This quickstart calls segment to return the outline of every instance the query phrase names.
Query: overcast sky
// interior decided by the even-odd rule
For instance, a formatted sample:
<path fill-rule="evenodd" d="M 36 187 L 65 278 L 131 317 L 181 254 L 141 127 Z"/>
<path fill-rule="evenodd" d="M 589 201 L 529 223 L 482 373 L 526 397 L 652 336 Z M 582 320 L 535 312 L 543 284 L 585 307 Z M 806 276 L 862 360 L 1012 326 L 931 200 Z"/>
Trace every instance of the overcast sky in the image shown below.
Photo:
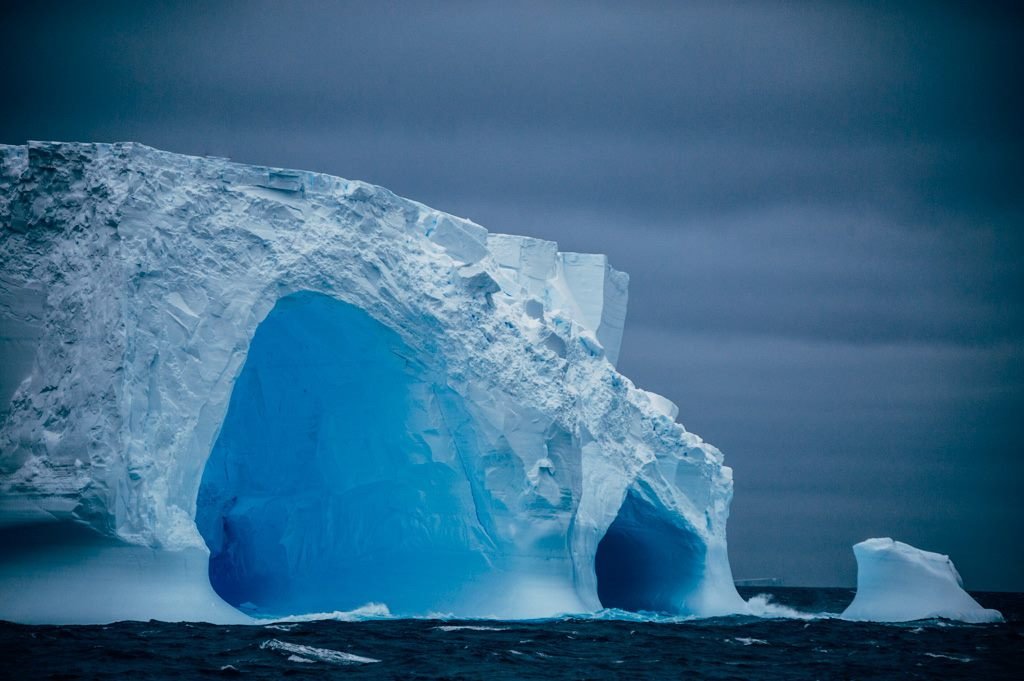
<path fill-rule="evenodd" d="M 619 368 L 637 384 L 677 401 L 683 424 L 723 450 L 737 480 L 728 540 L 735 577 L 781 577 L 790 585 L 852 585 L 856 576 L 851 544 L 870 536 L 888 536 L 951 555 L 970 588 L 1024 590 L 1024 232 L 1024 22 L 1010 8 L 924 3 L 901 9 L 867 3 L 451 3 L 33 3 L 0 9 L 0 143 L 38 139 L 135 141 L 179 152 L 228 156 L 238 161 L 315 170 L 372 182 L 496 230 L 557 240 L 563 250 L 603 252 L 631 275 L 630 306 Z"/>

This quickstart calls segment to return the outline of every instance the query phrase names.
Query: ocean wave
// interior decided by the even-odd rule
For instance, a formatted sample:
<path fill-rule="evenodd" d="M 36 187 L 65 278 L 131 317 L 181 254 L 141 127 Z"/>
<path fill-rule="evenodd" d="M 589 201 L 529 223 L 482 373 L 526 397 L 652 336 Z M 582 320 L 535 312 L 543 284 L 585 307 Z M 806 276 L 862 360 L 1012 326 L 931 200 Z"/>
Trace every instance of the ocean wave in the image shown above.
<path fill-rule="evenodd" d="M 972 658 L 965 656 L 959 656 L 940 653 L 925 652 L 924 655 L 932 658 L 941 659 L 945 659 L 965 663 L 969 663 L 973 661 Z"/>
<path fill-rule="evenodd" d="M 750 614 L 756 617 L 768 619 L 792 619 L 805 620 L 828 619 L 836 617 L 836 614 L 824 612 L 814 613 L 799 611 L 791 607 L 773 602 L 773 597 L 769 594 L 762 593 L 751 597 L 747 602 Z"/>
<path fill-rule="evenodd" d="M 274 639 L 262 642 L 260 648 L 290 653 L 289 660 L 294 661 L 309 662 L 313 660 L 317 660 L 333 664 L 345 665 L 377 663 L 382 660 L 357 655 L 341 651 L 290 643 Z M 295 656 L 302 660 L 294 660 Z"/>
<path fill-rule="evenodd" d="M 348 622 L 371 620 L 376 619 L 395 619 L 386 604 L 372 602 L 350 611 L 341 611 L 321 612 L 287 616 L 273 619 L 266 622 L 266 626 L 283 624 L 330 620 Z"/>
<path fill-rule="evenodd" d="M 758 645 L 769 645 L 768 641 L 761 639 L 754 638 L 748 637 L 734 637 L 736 638 L 726 640 L 731 640 L 745 646 Z"/>

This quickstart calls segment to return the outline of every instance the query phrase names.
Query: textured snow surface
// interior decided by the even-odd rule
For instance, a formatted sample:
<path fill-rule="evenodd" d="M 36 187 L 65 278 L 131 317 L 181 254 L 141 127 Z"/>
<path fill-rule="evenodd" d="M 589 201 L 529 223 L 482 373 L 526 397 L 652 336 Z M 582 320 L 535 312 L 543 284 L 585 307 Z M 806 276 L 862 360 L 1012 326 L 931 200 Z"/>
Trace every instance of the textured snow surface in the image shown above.
<path fill-rule="evenodd" d="M 443 612 L 464 616 L 537 617 L 609 607 L 635 607 L 709 616 L 746 609 L 732 585 L 724 537 L 733 480 L 718 451 L 675 422 L 677 408 L 665 398 L 636 388 L 615 370 L 625 315 L 628 279 L 599 255 L 560 253 L 553 242 L 499 234 L 367 184 L 314 173 L 278 170 L 163 152 L 135 144 L 34 143 L 0 147 L 0 330 L 4 358 L 0 384 L 0 523 L 16 548 L 0 555 L 0 618 L 13 616 L 6 597 L 61 554 L 60 578 L 33 582 L 32 598 L 58 603 L 100 565 L 116 565 L 124 547 L 168 557 L 154 562 L 181 569 L 169 583 L 189 584 L 197 603 L 211 590 L 242 611 L 265 616 L 350 610 L 374 601 L 399 616 Z M 77 553 L 37 539 L 40 524 L 83 524 L 104 539 Z M 112 578 L 103 582 L 108 604 L 132 598 L 131 617 L 182 618 L 156 595 L 122 594 Z M 195 610 L 194 618 L 220 621 L 233 610 L 222 602 Z M 193 555 L 209 553 L 209 581 L 198 585 Z M 97 600 L 93 620 L 104 621 L 121 613 Z M 58 609 L 34 619 L 60 619 Z"/>
<path fill-rule="evenodd" d="M 984 608 L 963 589 L 962 579 L 948 556 L 918 549 L 908 544 L 888 538 L 872 538 L 853 546 L 858 566 L 857 590 L 854 600 L 842 615 L 843 619 L 885 622 L 898 622 L 937 618 L 942 618 L 973 623 L 1003 621 L 1002 615 L 998 611 Z"/>

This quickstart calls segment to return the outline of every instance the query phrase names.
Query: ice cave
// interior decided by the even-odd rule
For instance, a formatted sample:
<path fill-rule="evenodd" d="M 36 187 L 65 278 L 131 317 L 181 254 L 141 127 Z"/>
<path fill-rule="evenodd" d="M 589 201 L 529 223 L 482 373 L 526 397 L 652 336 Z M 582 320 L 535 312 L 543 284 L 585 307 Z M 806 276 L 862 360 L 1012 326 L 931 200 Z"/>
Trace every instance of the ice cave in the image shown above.
<path fill-rule="evenodd" d="M 444 437 L 437 424 L 465 418 L 464 414 L 440 414 L 455 403 L 444 386 L 443 372 L 429 365 L 395 333 L 358 308 L 320 294 L 303 292 L 281 299 L 255 333 L 247 359 L 233 390 L 227 416 L 206 465 L 198 497 L 197 525 L 211 551 L 210 578 L 214 589 L 228 602 L 245 610 L 275 614 L 347 610 L 378 601 L 399 612 L 423 612 L 439 603 L 438 593 L 451 593 L 486 569 L 471 493 L 464 476 L 433 456 L 429 439 Z"/>
<path fill-rule="evenodd" d="M 677 527 L 633 492 L 629 491 L 618 514 L 599 543 L 595 558 L 598 597 L 603 607 L 637 612 L 642 611 L 669 613 L 678 613 L 702 575 L 704 560 L 704 547 L 692 531 Z"/>

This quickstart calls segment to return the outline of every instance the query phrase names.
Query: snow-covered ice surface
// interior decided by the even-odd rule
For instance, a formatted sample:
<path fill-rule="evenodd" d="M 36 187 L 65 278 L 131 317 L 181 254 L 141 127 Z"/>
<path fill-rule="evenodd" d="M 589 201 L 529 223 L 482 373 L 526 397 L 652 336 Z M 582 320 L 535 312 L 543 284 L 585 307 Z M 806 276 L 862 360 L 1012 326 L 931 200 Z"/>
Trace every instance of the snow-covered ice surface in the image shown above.
<path fill-rule="evenodd" d="M 908 544 L 888 538 L 871 538 L 853 546 L 858 566 L 857 589 L 854 600 L 842 614 L 842 619 L 883 622 L 900 622 L 941 618 L 971 623 L 1000 622 L 1004 619 L 998 611 L 984 608 L 963 589 L 962 579 L 948 556 L 918 549 Z"/>
<path fill-rule="evenodd" d="M 347 612 L 378 602 L 396 617 L 441 612 L 467 617 L 529 618 L 613 608 L 705 616 L 748 611 L 732 584 L 724 533 L 733 484 L 720 452 L 675 422 L 676 406 L 637 387 L 615 370 L 625 315 L 628 279 L 599 255 L 560 253 L 551 241 L 497 234 L 374 186 L 316 173 L 280 170 L 162 152 L 137 144 L 31 143 L 0 147 L 0 331 L 4 354 L 0 403 L 0 618 L 40 622 L 181 619 L 232 622 L 248 617 Z"/>

